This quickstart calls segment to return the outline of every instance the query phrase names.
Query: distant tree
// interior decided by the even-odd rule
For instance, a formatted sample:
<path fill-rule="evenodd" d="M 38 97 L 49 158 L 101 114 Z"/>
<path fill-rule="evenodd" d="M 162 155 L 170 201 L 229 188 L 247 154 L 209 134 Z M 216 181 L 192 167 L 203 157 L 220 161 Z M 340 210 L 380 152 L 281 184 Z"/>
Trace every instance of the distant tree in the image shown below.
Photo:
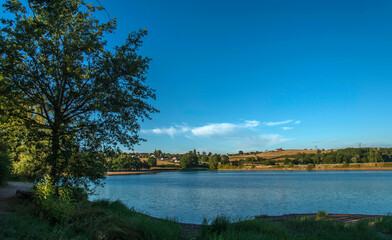
<path fill-rule="evenodd" d="M 156 167 L 157 165 L 157 159 L 154 157 L 150 156 L 148 159 L 148 164 L 152 167 Z"/>
<path fill-rule="evenodd" d="M 154 91 L 144 84 L 146 73 L 150 59 L 141 57 L 138 53 L 142 37 L 146 35 L 146 30 L 131 33 L 126 40 L 125 44 L 116 48 L 112 51 L 106 49 L 105 35 L 114 31 L 116 27 L 116 20 L 101 24 L 93 17 L 94 11 L 103 9 L 86 3 L 82 0 L 62 0 L 50 1 L 32 0 L 28 1 L 28 10 L 19 0 L 7 0 L 4 5 L 6 11 L 14 18 L 2 19 L 0 37 L 0 102 L 5 103 L 0 106 L 0 114 L 7 117 L 8 121 L 19 121 L 37 141 L 46 141 L 46 158 L 39 159 L 43 172 L 49 175 L 56 185 L 67 184 L 88 186 L 87 182 L 99 183 L 104 176 L 104 167 L 105 159 L 101 153 L 108 149 L 117 149 L 116 145 L 120 144 L 130 149 L 137 143 L 142 140 L 137 133 L 140 128 L 139 120 L 150 117 L 151 113 L 158 112 L 149 103 L 155 96 Z"/>
<path fill-rule="evenodd" d="M 227 155 L 223 155 L 221 158 L 221 164 L 226 165 L 226 164 L 230 164 L 229 157 Z"/>
<path fill-rule="evenodd" d="M 211 157 L 210 155 L 209 162 L 209 169 L 212 170 L 217 170 L 218 165 L 219 161 L 218 155 L 212 155 Z"/>
<path fill-rule="evenodd" d="M 207 163 L 209 159 L 208 156 L 204 155 L 202 155 L 200 159 L 200 162 L 203 163 Z"/>
<path fill-rule="evenodd" d="M 287 165 L 293 162 L 288 158 L 287 158 L 284 160 L 284 164 Z"/>
<path fill-rule="evenodd" d="M 241 149 L 239 152 L 239 155 L 243 155 L 244 153 Z"/>
<path fill-rule="evenodd" d="M 209 152 L 208 155 L 209 158 L 212 154 L 212 152 Z"/>
<path fill-rule="evenodd" d="M 184 154 L 180 159 L 180 164 L 181 168 L 189 168 L 196 167 L 198 164 L 198 159 L 196 155 L 192 153 L 186 153 L 188 154 Z"/>
<path fill-rule="evenodd" d="M 307 163 L 306 170 L 309 171 L 314 170 L 315 166 L 314 164 L 310 163 L 308 165 Z"/>
<path fill-rule="evenodd" d="M 156 158 L 161 158 L 162 154 L 162 151 L 160 150 L 156 150 L 156 148 L 153 154 Z"/>

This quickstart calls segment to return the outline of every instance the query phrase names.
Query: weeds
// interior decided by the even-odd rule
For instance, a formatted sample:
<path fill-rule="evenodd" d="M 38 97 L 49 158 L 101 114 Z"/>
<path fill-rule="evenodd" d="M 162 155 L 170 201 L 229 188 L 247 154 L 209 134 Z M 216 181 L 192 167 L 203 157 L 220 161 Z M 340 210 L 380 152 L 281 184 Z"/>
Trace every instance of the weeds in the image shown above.
<path fill-rule="evenodd" d="M 329 214 L 325 211 L 318 211 L 316 215 L 316 220 L 324 220 L 328 215 Z"/>

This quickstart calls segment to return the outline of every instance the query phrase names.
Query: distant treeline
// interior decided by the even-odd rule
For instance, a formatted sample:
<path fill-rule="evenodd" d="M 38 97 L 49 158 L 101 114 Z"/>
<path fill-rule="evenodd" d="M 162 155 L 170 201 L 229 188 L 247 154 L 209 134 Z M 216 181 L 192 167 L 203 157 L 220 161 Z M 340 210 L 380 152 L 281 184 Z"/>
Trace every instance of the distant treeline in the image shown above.
<path fill-rule="evenodd" d="M 318 150 L 317 153 L 300 153 L 293 155 L 288 155 L 279 157 L 281 158 L 285 158 L 284 163 L 287 164 L 310 164 L 308 163 L 317 164 L 332 164 L 347 163 L 345 164 L 354 163 L 369 163 L 388 162 L 392 162 L 392 148 L 347 148 L 338 150 L 324 151 Z"/>
<path fill-rule="evenodd" d="M 302 164 L 306 165 L 311 164 L 339 164 L 362 163 L 371 163 L 392 162 L 392 148 L 348 148 L 344 149 L 325 151 L 317 150 L 317 153 L 298 153 L 294 155 L 283 155 L 273 158 L 268 159 L 260 157 L 246 157 L 248 158 L 233 161 L 229 161 L 229 157 L 226 155 L 200 153 L 194 150 L 182 155 L 178 154 L 179 158 L 180 167 L 184 169 L 191 168 L 208 168 L 211 170 L 215 170 L 219 168 L 226 168 L 239 167 L 247 165 L 265 165 L 269 166 L 273 165 L 282 164 L 290 166 Z M 157 150 L 148 159 L 148 161 L 142 161 L 137 157 L 130 154 L 122 153 L 107 159 L 106 166 L 109 170 L 134 170 L 147 169 L 156 166 L 156 159 L 166 155 Z M 174 163 L 171 167 L 175 167 Z"/>
<path fill-rule="evenodd" d="M 133 170 L 150 169 L 151 165 L 154 165 L 146 161 L 142 161 L 137 157 L 131 154 L 125 153 L 122 153 L 118 154 L 114 154 L 110 156 L 109 155 L 106 159 L 105 167 L 109 170 L 114 171 L 129 170 Z M 155 161 L 155 165 L 156 165 L 156 159 Z"/>
<path fill-rule="evenodd" d="M 317 153 L 298 153 L 294 155 L 284 155 L 274 158 L 270 159 L 266 159 L 259 157 L 249 157 L 245 159 L 230 162 L 233 165 L 238 166 L 250 164 L 275 165 L 276 162 L 281 162 L 283 161 L 285 165 L 312 164 L 339 164 L 362 163 L 371 163 L 388 162 L 392 162 L 392 148 L 347 148 L 338 150 L 324 151 L 318 150 Z"/>

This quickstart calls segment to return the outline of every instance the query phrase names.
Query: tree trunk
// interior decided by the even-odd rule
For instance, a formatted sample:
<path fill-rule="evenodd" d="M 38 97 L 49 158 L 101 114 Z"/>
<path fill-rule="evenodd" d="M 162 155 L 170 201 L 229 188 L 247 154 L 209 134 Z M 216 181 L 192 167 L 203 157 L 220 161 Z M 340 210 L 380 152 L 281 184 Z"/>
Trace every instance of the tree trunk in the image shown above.
<path fill-rule="evenodd" d="M 54 183 L 57 183 L 59 181 L 58 170 L 57 162 L 58 162 L 60 146 L 60 139 L 58 129 L 57 130 L 55 126 L 55 129 L 53 129 L 53 133 L 51 141 L 52 141 L 51 152 L 49 157 L 50 157 L 49 163 L 50 167 L 50 170 L 49 175 L 52 179 Z"/>

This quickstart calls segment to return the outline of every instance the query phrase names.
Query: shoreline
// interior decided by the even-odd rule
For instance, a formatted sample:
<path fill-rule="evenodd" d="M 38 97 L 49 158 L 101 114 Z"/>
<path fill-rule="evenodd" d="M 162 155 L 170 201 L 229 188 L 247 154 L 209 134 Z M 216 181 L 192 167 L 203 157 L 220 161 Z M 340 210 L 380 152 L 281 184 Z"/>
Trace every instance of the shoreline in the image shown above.
<path fill-rule="evenodd" d="M 351 168 L 319 168 L 308 170 L 305 168 L 276 168 L 270 167 L 272 168 L 265 168 L 253 169 L 249 168 L 237 169 L 219 169 L 216 171 L 273 171 L 286 171 L 290 172 L 295 171 L 308 171 L 312 172 L 325 171 L 392 171 L 392 167 L 373 167 Z M 182 171 L 186 172 L 191 170 L 168 169 L 158 169 L 156 170 L 150 170 L 128 171 L 110 171 L 105 173 L 106 176 L 133 175 L 145 175 L 161 173 L 162 172 Z M 207 171 L 205 170 L 195 169 L 190 171 Z"/>
<path fill-rule="evenodd" d="M 305 168 L 273 168 L 253 169 L 246 168 L 242 169 L 219 169 L 216 171 L 311 171 L 315 172 L 320 171 L 384 171 L 392 171 L 392 167 L 378 167 L 380 168 L 374 167 L 370 168 L 364 167 L 362 168 L 323 168 L 308 170 Z"/>
<path fill-rule="evenodd" d="M 142 175 L 155 174 L 161 172 L 159 171 L 124 171 L 120 172 L 110 171 L 108 172 L 106 172 L 105 175 L 108 176 L 125 175 Z"/>

